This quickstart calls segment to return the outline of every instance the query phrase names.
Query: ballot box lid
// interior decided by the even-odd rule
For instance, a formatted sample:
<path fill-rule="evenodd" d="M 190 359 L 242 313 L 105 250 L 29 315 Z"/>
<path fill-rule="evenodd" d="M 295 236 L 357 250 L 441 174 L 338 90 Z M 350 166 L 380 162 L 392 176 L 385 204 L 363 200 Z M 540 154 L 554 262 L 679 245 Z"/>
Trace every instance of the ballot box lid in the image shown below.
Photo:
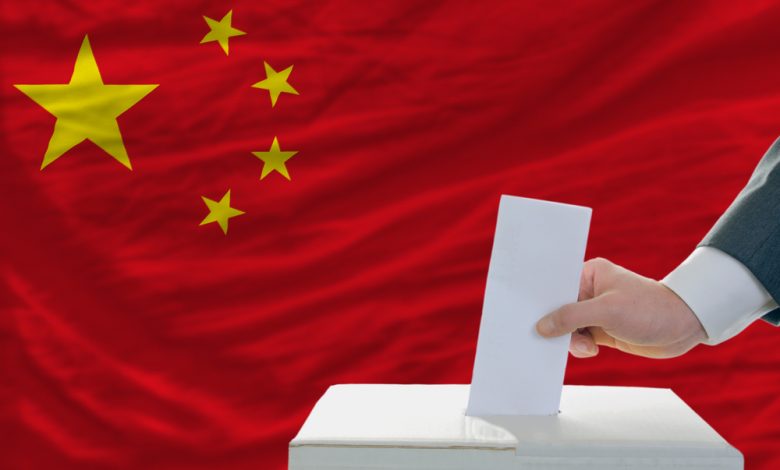
<path fill-rule="evenodd" d="M 469 390 L 468 385 L 422 385 L 349 384 L 331 386 L 317 403 L 297 435 L 290 443 L 290 470 L 328 469 L 480 469 L 557 468 L 698 468 L 742 469 L 742 456 L 670 389 L 596 386 L 564 386 L 559 413 L 553 416 L 512 416 L 468 417 L 465 413 Z"/>

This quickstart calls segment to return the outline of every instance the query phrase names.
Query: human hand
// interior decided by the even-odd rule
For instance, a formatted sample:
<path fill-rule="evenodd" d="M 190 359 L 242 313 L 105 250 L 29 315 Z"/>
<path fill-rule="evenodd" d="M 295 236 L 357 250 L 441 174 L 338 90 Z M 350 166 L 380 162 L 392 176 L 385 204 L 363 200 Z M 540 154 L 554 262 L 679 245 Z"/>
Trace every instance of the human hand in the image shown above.
<path fill-rule="evenodd" d="M 639 275 L 602 258 L 594 258 L 585 263 L 581 278 L 578 302 L 566 305 L 540 319 L 536 326 L 539 334 L 546 337 L 554 337 L 573 332 L 569 351 L 576 357 L 584 358 L 597 356 L 600 344 L 632 354 L 652 358 L 666 358 L 680 356 L 708 338 L 697 318 L 684 301 L 662 283 Z"/>

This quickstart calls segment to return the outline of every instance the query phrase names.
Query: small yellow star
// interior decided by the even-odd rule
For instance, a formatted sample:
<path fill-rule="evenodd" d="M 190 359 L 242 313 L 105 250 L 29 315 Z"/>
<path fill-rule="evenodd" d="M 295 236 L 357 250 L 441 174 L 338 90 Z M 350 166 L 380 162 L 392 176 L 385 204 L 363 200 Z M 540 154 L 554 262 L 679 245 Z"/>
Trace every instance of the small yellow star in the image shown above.
<path fill-rule="evenodd" d="M 85 140 L 89 140 L 105 151 L 128 169 L 132 168 L 116 118 L 129 109 L 159 85 L 111 85 L 104 84 L 88 38 L 85 36 L 77 56 L 72 76 L 68 84 L 23 85 L 14 86 L 57 118 L 54 129 L 42 162 L 41 170 L 75 146 Z"/>
<path fill-rule="evenodd" d="M 264 89 L 269 91 L 272 105 L 274 107 L 281 93 L 300 94 L 287 82 L 292 71 L 293 67 L 292 65 L 280 72 L 276 72 L 266 61 L 264 65 L 267 78 L 252 85 L 252 87 L 257 88 Z"/>
<path fill-rule="evenodd" d="M 209 209 L 209 213 L 199 225 L 203 225 L 215 222 L 217 222 L 226 236 L 228 229 L 228 219 L 244 214 L 244 212 L 230 206 L 230 189 L 223 196 L 219 202 L 213 200 L 206 197 L 202 196 L 203 201 Z"/>
<path fill-rule="evenodd" d="M 271 171 L 275 170 L 288 180 L 291 179 L 285 165 L 286 161 L 299 152 L 295 151 L 281 151 L 280 148 L 277 137 L 274 137 L 271 147 L 268 151 L 252 152 L 253 154 L 264 162 L 260 179 L 264 179 Z"/>
<path fill-rule="evenodd" d="M 210 29 L 210 30 L 201 41 L 200 44 L 217 41 L 227 56 L 229 53 L 229 38 L 246 34 L 245 32 L 232 27 L 232 9 L 219 21 L 203 16 Z"/>

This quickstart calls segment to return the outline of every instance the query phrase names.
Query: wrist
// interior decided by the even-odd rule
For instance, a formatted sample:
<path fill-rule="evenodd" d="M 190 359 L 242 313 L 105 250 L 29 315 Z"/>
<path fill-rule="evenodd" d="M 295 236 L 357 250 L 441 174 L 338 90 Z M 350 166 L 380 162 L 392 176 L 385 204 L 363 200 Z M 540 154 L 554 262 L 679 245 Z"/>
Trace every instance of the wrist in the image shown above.
<path fill-rule="evenodd" d="M 663 283 L 659 281 L 658 283 L 665 292 L 668 300 L 666 307 L 670 315 L 674 317 L 674 323 L 679 325 L 675 339 L 672 343 L 672 349 L 676 350 L 674 355 L 678 355 L 688 351 L 697 345 L 706 343 L 708 337 L 705 329 L 700 320 L 688 304 L 673 290 Z"/>

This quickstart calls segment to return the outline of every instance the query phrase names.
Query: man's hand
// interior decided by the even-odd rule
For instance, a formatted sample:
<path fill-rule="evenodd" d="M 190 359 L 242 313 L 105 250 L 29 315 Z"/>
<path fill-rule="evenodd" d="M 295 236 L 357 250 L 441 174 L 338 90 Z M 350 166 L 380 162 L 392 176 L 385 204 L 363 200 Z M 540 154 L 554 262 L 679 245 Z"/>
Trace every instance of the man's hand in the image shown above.
<path fill-rule="evenodd" d="M 595 258 L 585 263 L 581 278 L 578 302 L 566 305 L 538 320 L 537 330 L 542 336 L 551 337 L 572 333 L 570 351 L 574 356 L 583 358 L 598 355 L 598 345 L 605 345 L 632 354 L 653 358 L 666 358 L 682 355 L 707 338 L 705 331 L 692 311 L 675 293 L 659 282 L 639 275 L 602 258 Z"/>

